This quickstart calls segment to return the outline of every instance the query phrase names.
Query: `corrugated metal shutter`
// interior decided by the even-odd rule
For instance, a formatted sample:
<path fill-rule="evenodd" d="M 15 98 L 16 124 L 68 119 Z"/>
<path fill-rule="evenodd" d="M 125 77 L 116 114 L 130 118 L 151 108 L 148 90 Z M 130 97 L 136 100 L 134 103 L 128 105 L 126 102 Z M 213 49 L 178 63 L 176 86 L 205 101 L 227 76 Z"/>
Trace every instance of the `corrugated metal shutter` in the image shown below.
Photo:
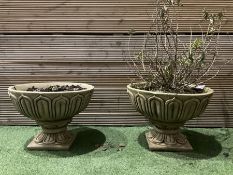
<path fill-rule="evenodd" d="M 9 36 L 2 36 L 0 42 L 1 53 L 0 57 L 2 66 L 0 79 L 1 83 L 1 97 L 0 110 L 1 122 L 12 124 L 30 124 L 33 122 L 21 116 L 20 117 L 14 109 L 7 95 L 7 87 L 12 84 L 39 81 L 74 81 L 85 82 L 93 84 L 96 88 L 95 94 L 87 110 L 74 119 L 73 123 L 98 124 L 125 124 L 142 123 L 145 121 L 131 106 L 126 91 L 126 86 L 132 74 L 125 65 L 121 55 L 122 50 L 127 44 L 127 37 L 123 36 L 89 36 L 71 35 L 67 36 L 61 35 L 54 36 L 46 35 L 39 36 L 33 35 L 25 35 L 21 36 L 15 35 Z M 202 117 L 189 122 L 189 126 L 232 126 L 233 122 L 233 95 L 232 91 L 233 79 L 232 72 L 233 62 L 226 67 L 214 80 L 209 82 L 209 85 L 214 88 L 216 92 L 208 109 Z M 221 44 L 222 49 L 220 54 L 222 58 L 229 58 L 233 54 L 233 50 L 231 44 L 226 42 L 227 37 L 223 37 Z M 137 36 L 134 43 L 142 41 L 143 37 Z M 186 40 L 189 38 L 184 36 Z"/>
<path fill-rule="evenodd" d="M 26 32 L 30 33 L 33 32 L 53 32 L 57 33 L 60 32 L 64 33 L 75 32 L 84 33 L 88 32 L 109 33 L 117 33 L 128 32 L 130 28 L 134 28 L 138 32 L 148 31 L 148 24 L 150 23 L 154 0 L 48 0 L 0 0 L 0 31 L 5 33 Z M 216 9 L 225 9 L 225 14 L 228 19 L 232 19 L 233 13 L 233 2 L 230 0 L 183 0 L 184 7 L 180 10 L 177 11 L 179 16 L 180 31 L 190 32 L 190 27 L 192 27 L 193 31 L 200 31 L 199 24 L 202 17 L 202 11 L 204 7 L 209 10 L 216 11 Z M 233 27 L 233 20 L 228 20 L 226 25 L 224 26 L 223 31 L 231 32 Z"/>
<path fill-rule="evenodd" d="M 34 122 L 18 114 L 12 105 L 7 94 L 7 87 L 13 84 L 40 81 L 77 81 L 93 84 L 96 88 L 94 96 L 90 104 L 86 110 L 73 120 L 72 124 L 112 124 L 116 125 L 129 124 L 144 124 L 146 120 L 134 110 L 129 101 L 126 91 L 126 85 L 130 80 L 133 75 L 128 69 L 122 57 L 122 51 L 126 46 L 128 37 L 125 35 L 120 35 L 128 32 L 130 28 L 134 28 L 139 32 L 143 32 L 147 30 L 148 26 L 147 24 L 150 19 L 151 5 L 152 0 L 130 0 L 126 1 L 122 0 L 87 0 L 85 1 L 73 0 L 62 1 L 58 0 L 49 0 L 51 1 L 39 0 L 35 1 L 31 0 L 9 0 L 0 2 L 0 33 L 5 34 L 0 36 L 0 124 L 21 124 L 26 125 L 34 124 Z M 209 86 L 215 89 L 215 94 L 206 112 L 199 118 L 188 122 L 187 126 L 228 127 L 233 127 L 233 63 L 229 63 L 215 79 L 209 82 Z M 232 19 L 233 9 L 233 2 L 228 0 L 216 0 L 212 1 L 206 0 L 187 0 L 184 4 L 183 16 L 189 16 L 180 18 L 182 22 L 182 31 L 189 32 L 189 25 L 194 26 L 194 30 L 198 31 L 197 24 L 200 17 L 196 18 L 205 6 L 211 9 L 224 8 L 227 10 L 226 15 L 228 19 Z M 233 50 L 228 36 L 223 36 L 221 42 L 221 58 L 231 58 L 233 54 Z M 232 30 L 231 20 L 228 20 L 223 30 L 231 32 Z M 142 41 L 143 36 L 138 35 L 135 40 L 135 43 Z"/>

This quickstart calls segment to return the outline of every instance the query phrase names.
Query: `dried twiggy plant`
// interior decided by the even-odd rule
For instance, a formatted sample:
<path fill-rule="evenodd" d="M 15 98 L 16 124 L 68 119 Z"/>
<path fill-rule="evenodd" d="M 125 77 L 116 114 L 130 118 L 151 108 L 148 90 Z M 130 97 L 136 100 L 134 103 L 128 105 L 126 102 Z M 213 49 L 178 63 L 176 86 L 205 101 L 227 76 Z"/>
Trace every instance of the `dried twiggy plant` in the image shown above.
<path fill-rule="evenodd" d="M 206 30 L 199 36 L 193 37 L 191 28 L 189 43 L 182 41 L 182 36 L 179 35 L 179 29 L 177 13 L 177 9 L 183 6 L 180 0 L 156 0 L 154 7 L 154 12 L 152 16 L 152 24 L 149 31 L 146 34 L 141 48 L 133 53 L 130 48 L 131 40 L 134 33 L 131 31 L 128 46 L 128 54 L 125 58 L 130 67 L 135 72 L 141 83 L 132 83 L 132 86 L 136 88 L 153 91 L 157 91 L 181 93 L 197 93 L 195 87 L 202 84 L 216 76 L 221 68 L 217 69 L 210 77 L 209 73 L 211 69 L 213 69 L 218 53 L 218 47 L 219 35 L 222 25 L 223 13 L 221 12 L 214 14 L 210 13 L 203 9 L 203 19 L 207 24 Z"/>

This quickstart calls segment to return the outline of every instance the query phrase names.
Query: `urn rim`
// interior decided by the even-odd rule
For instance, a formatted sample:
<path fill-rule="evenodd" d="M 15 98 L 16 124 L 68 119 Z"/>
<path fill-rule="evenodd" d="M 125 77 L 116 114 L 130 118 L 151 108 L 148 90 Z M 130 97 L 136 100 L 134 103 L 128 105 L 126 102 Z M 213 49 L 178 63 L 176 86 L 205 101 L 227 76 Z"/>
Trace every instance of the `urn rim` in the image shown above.
<path fill-rule="evenodd" d="M 62 81 L 54 81 L 50 82 L 46 82 L 34 83 L 29 83 L 17 84 L 9 87 L 8 90 L 10 92 L 15 92 L 27 94 L 65 94 L 63 93 L 70 94 L 80 92 L 84 92 L 94 90 L 94 86 L 86 83 L 70 82 Z M 75 91 L 64 91 L 50 92 L 46 92 L 28 91 L 22 89 L 27 89 L 23 87 L 26 86 L 26 87 L 39 86 L 50 86 L 53 85 L 78 85 L 84 88 L 86 88 L 81 90 Z"/>
<path fill-rule="evenodd" d="M 208 87 L 205 87 L 205 92 L 192 94 L 193 93 L 172 93 L 168 92 L 156 91 L 151 91 L 143 90 L 131 87 L 132 84 L 128 84 L 127 87 L 127 91 L 133 90 L 138 92 L 157 95 L 162 95 L 177 96 L 205 96 L 212 95 L 214 92 L 214 90 Z M 137 84 L 141 84 L 142 82 L 140 83 L 134 83 Z"/>

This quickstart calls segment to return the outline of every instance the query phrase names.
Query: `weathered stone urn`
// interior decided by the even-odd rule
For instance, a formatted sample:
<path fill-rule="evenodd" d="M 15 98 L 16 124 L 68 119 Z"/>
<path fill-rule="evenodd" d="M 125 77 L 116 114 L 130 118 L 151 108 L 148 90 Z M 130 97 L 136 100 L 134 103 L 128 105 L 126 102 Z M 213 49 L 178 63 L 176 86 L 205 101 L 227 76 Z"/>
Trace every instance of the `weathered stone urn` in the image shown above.
<path fill-rule="evenodd" d="M 185 94 L 167 93 L 152 91 L 141 90 L 131 87 L 131 85 L 127 85 L 127 91 L 130 97 L 131 102 L 140 113 L 149 119 L 150 123 L 155 127 L 147 133 L 146 132 L 146 137 L 148 144 L 150 150 L 157 150 L 180 151 L 187 151 L 193 149 L 185 136 L 181 133 L 179 128 L 184 125 L 185 122 L 193 118 L 198 116 L 203 113 L 206 108 L 213 93 L 213 90 L 209 88 L 205 88 L 203 93 L 189 94 Z"/>
<path fill-rule="evenodd" d="M 50 83 L 37 83 L 21 84 L 9 87 L 8 92 L 11 99 L 14 105 L 19 112 L 25 116 L 32 119 L 36 121 L 36 123 L 42 127 L 42 132 L 37 135 L 27 147 L 28 149 L 45 150 L 68 150 L 72 144 L 75 139 L 75 135 L 68 131 L 67 128 L 68 123 L 70 123 L 74 115 L 78 114 L 86 108 L 90 100 L 93 93 L 94 87 L 90 85 L 82 83 L 55 82 L 54 82 Z M 78 85 L 86 89 L 75 91 L 46 92 L 25 91 L 33 86 L 39 88 L 45 88 L 55 85 Z"/>

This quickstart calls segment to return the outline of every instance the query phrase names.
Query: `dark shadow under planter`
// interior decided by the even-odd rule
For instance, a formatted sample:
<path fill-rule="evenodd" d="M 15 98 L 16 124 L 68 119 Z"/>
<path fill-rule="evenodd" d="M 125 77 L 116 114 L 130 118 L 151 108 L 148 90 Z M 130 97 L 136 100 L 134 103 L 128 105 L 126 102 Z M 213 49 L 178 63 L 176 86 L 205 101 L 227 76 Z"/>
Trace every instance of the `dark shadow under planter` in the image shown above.
<path fill-rule="evenodd" d="M 69 128 L 69 129 L 72 133 L 76 134 L 76 138 L 70 150 L 68 151 L 46 151 L 28 150 L 27 148 L 27 144 L 34 138 L 32 138 L 26 142 L 24 146 L 24 150 L 28 153 L 36 156 L 45 157 L 67 157 L 80 156 L 84 155 L 94 157 L 99 157 L 108 156 L 124 150 L 127 146 L 128 140 L 127 142 L 127 137 L 120 131 L 115 128 L 99 127 L 101 128 L 97 127 L 90 128 L 80 126 L 82 127 Z"/>
<path fill-rule="evenodd" d="M 205 135 L 205 134 L 194 131 L 188 130 L 183 130 L 182 133 L 186 135 L 186 136 L 193 148 L 193 151 L 189 152 L 166 152 L 162 151 L 160 152 L 156 152 L 156 154 L 162 154 L 160 155 L 171 157 L 185 159 L 189 158 L 198 159 L 207 159 L 218 156 L 221 152 L 222 151 L 222 147 L 220 143 L 215 139 L 215 136 L 213 136 Z M 143 148 L 148 149 L 148 145 L 146 141 L 145 134 L 148 131 L 144 131 L 146 132 L 141 133 L 138 138 L 138 142 Z"/>
<path fill-rule="evenodd" d="M 83 128 L 71 129 L 70 131 L 77 136 L 70 150 L 68 151 L 29 151 L 27 148 L 27 144 L 34 138 L 32 138 L 26 142 L 26 143 L 24 146 L 24 150 L 29 153 L 38 156 L 42 156 L 51 157 L 55 156 L 62 157 L 71 157 L 77 155 L 81 155 L 89 153 L 98 149 L 97 145 L 99 145 L 103 144 L 106 140 L 106 138 L 104 134 L 100 131 L 99 130 L 85 127 L 81 127 Z"/>

